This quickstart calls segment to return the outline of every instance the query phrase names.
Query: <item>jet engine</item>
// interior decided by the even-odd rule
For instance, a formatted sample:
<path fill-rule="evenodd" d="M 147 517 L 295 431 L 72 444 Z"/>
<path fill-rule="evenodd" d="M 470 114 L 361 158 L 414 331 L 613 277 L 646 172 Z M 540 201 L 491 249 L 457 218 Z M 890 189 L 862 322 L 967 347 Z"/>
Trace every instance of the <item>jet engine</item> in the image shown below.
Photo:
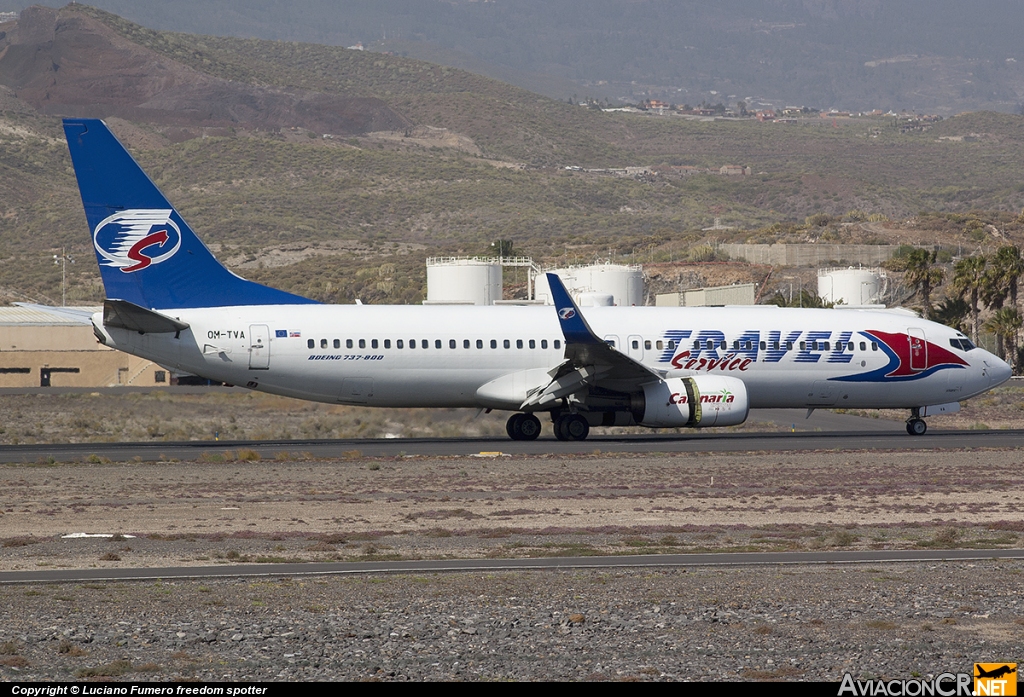
<path fill-rule="evenodd" d="M 648 427 L 702 427 L 738 425 L 745 421 L 749 412 L 749 402 L 746 389 L 742 380 L 733 377 L 709 375 L 700 375 L 691 377 L 671 378 L 643 386 L 643 410 L 634 410 L 634 417 L 640 425 Z"/>

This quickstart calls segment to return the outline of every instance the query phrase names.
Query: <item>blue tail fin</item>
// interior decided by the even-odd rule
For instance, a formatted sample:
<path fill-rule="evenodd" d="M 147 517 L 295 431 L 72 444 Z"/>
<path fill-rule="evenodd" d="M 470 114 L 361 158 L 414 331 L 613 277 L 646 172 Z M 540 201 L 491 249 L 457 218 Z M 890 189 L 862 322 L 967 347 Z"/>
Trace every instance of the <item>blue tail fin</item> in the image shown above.
<path fill-rule="evenodd" d="M 222 266 L 190 228 L 102 121 L 91 119 L 64 119 L 64 128 L 107 297 L 127 301 L 146 308 L 158 309 L 261 305 L 306 304 L 314 301 L 243 279 Z"/>

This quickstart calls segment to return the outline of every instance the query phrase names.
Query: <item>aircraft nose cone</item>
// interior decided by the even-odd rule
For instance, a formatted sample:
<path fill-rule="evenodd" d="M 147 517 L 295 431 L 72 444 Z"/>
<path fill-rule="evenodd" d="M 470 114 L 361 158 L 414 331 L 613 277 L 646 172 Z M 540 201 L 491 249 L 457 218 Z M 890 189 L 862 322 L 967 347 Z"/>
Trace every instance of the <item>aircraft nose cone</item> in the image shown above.
<path fill-rule="evenodd" d="M 996 386 L 1008 381 L 1012 374 L 1012 369 L 1010 365 L 1004 361 L 992 355 L 987 362 L 989 366 L 989 374 L 991 386 Z"/>

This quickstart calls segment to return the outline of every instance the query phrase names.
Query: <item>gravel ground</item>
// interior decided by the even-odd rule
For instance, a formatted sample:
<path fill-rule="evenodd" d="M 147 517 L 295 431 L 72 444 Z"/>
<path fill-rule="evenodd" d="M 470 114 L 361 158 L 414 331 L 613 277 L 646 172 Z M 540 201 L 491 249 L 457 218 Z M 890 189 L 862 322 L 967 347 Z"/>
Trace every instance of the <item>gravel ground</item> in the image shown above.
<path fill-rule="evenodd" d="M 963 563 L 480 573 L 270 579 L 0 586 L 0 679 L 259 680 L 385 679 L 839 680 L 846 670 L 858 677 L 904 677 L 967 670 L 974 661 L 1020 659 L 1024 632 L 1023 561 Z M 0 569 L 232 564 L 240 562 L 406 558 L 489 557 L 705 551 L 1024 546 L 1024 490 L 1018 450 L 929 453 L 836 452 L 634 456 L 618 455 L 411 458 L 314 460 L 291 454 L 274 461 L 250 461 L 244 453 L 211 452 L 203 462 L 37 464 L 0 467 L 4 499 L 0 520 Z M 64 538 L 75 532 L 116 534 L 105 538 Z"/>
<path fill-rule="evenodd" d="M 770 567 L 676 570 L 565 571 L 344 578 L 14 586 L 0 587 L 0 677 L 7 680 L 65 680 L 77 678 L 240 680 L 840 680 L 846 671 L 859 678 L 898 678 L 970 670 L 974 661 L 1017 661 L 1024 650 L 1024 563 L 994 562 L 969 563 Z"/>

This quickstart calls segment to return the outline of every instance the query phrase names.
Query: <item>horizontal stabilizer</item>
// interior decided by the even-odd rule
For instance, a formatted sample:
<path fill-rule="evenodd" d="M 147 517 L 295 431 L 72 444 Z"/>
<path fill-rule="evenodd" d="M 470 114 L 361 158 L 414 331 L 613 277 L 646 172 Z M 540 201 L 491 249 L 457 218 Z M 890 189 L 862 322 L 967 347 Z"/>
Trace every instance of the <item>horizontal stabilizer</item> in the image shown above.
<path fill-rule="evenodd" d="M 143 333 L 175 333 L 190 327 L 187 323 L 139 306 L 128 301 L 107 299 L 104 303 L 103 316 L 103 322 L 105 326 L 122 328 Z"/>

